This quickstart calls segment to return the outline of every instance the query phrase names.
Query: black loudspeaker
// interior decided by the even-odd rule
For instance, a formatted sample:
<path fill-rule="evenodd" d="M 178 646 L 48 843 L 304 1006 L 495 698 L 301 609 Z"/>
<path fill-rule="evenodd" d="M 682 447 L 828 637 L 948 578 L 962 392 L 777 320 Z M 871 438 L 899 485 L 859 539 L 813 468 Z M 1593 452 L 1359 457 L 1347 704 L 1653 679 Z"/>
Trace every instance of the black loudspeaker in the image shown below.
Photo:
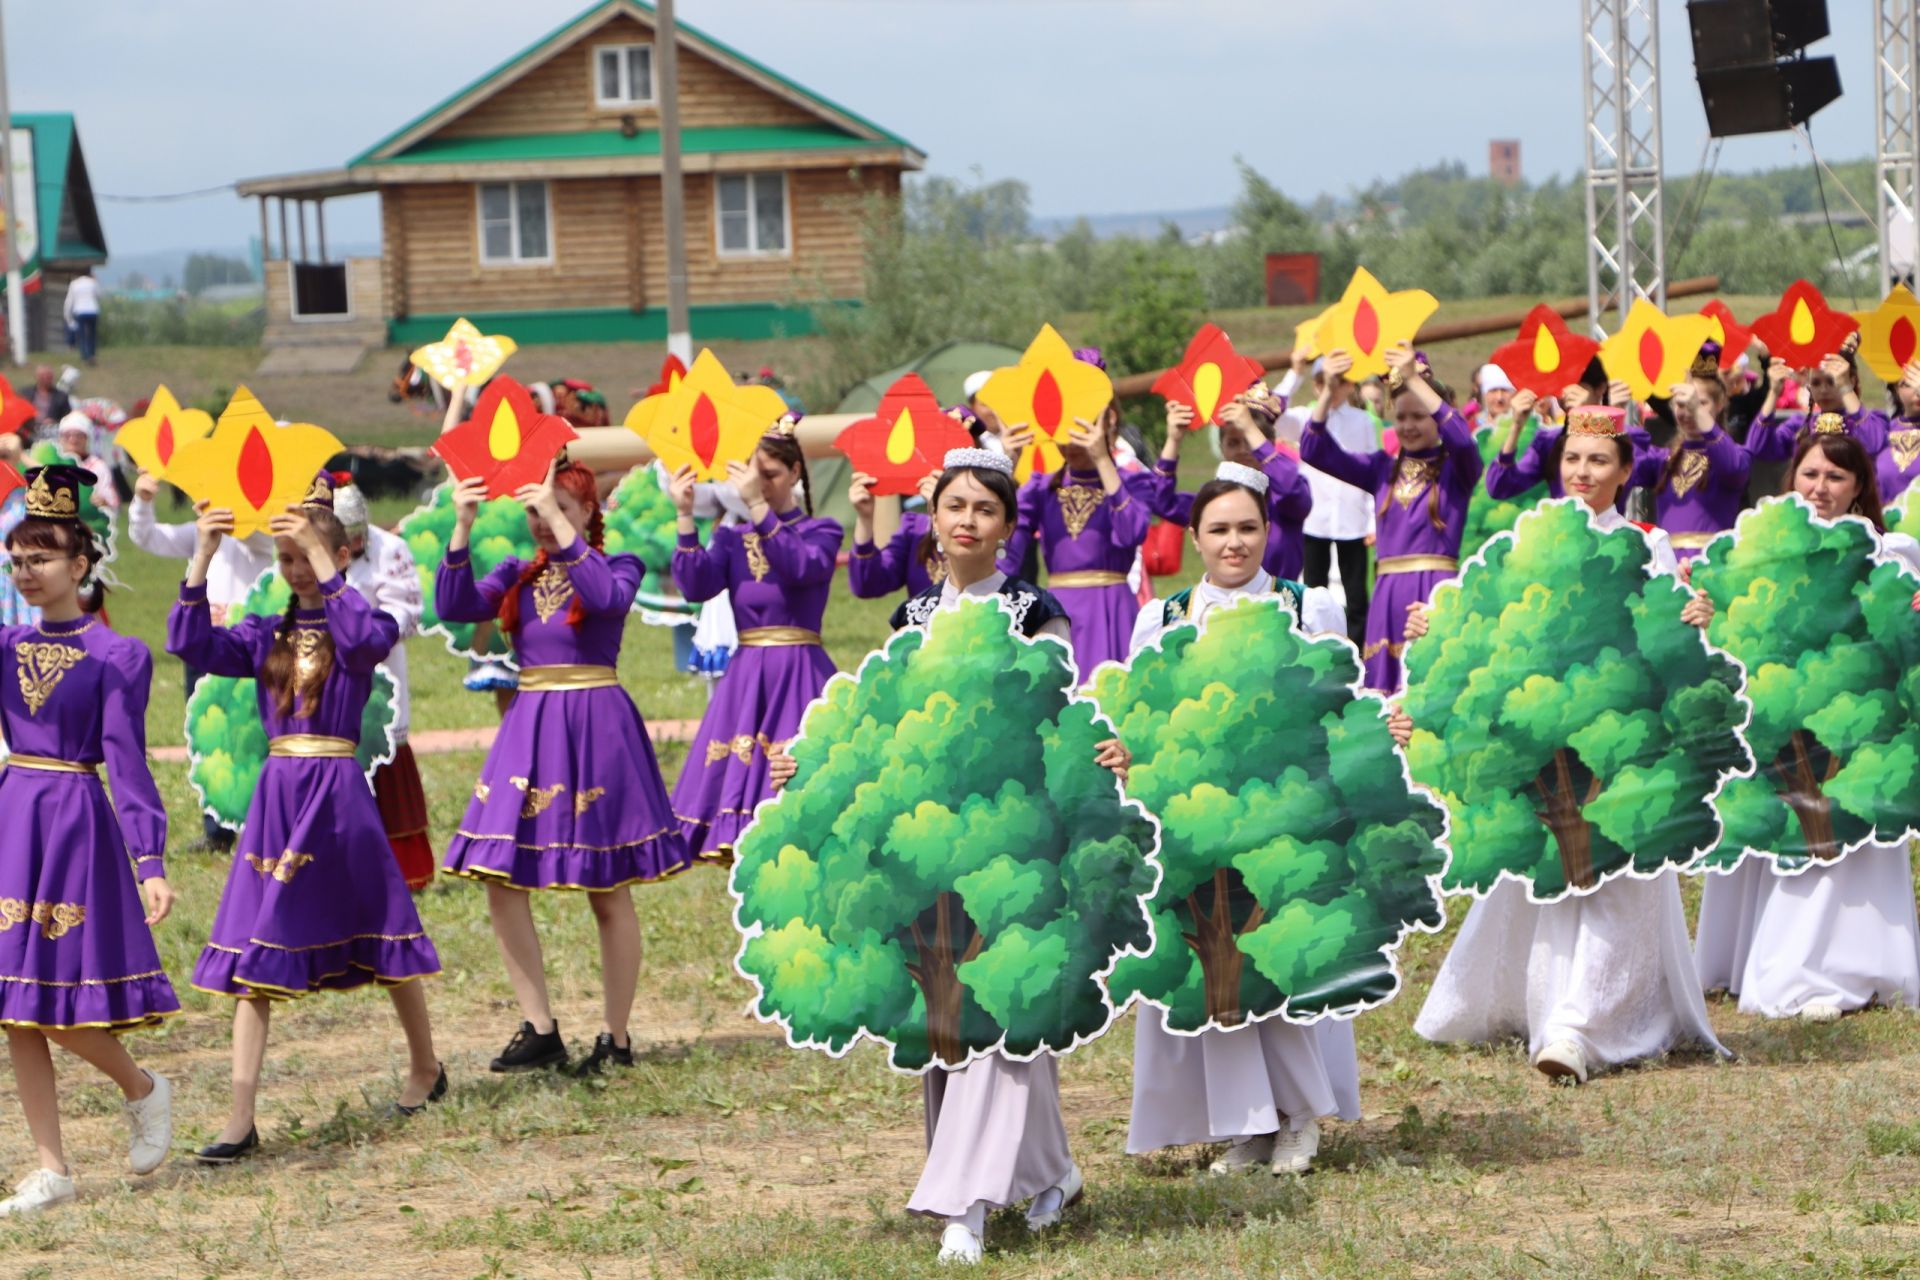
<path fill-rule="evenodd" d="M 1831 34 L 1824 0 L 1689 0 L 1688 11 L 1697 72 L 1748 66 L 1784 58 Z"/>
<path fill-rule="evenodd" d="M 1698 78 L 1711 137 L 1721 137 L 1784 131 L 1806 122 L 1812 115 L 1841 96 L 1841 85 L 1835 59 L 1824 57 L 1699 73 Z"/>
<path fill-rule="evenodd" d="M 1832 58 L 1805 59 L 1799 51 L 1830 34 L 1825 0 L 1689 0 L 1688 7 L 1696 70 L 1712 137 L 1783 131 L 1802 123 L 1841 95 L 1837 65 Z"/>

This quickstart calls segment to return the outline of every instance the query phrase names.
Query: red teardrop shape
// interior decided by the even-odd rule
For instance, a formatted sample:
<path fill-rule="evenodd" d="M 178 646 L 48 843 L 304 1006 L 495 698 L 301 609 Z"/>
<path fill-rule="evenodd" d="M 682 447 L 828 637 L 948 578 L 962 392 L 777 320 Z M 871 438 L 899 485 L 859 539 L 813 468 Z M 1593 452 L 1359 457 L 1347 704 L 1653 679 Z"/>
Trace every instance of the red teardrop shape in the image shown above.
<path fill-rule="evenodd" d="M 1896 364 L 1903 369 L 1913 357 L 1916 347 L 1916 330 L 1910 319 L 1903 315 L 1896 319 L 1891 327 L 1888 339 L 1890 351 Z"/>
<path fill-rule="evenodd" d="M 274 474 L 272 454 L 259 428 L 252 427 L 239 452 L 236 477 L 243 498 L 257 511 L 264 508 L 272 493 Z"/>
<path fill-rule="evenodd" d="M 1042 370 L 1036 382 L 1032 398 L 1035 426 L 1051 434 L 1056 433 L 1062 420 L 1063 404 L 1061 390 L 1051 370 Z"/>
<path fill-rule="evenodd" d="M 170 419 L 163 416 L 156 432 L 155 441 L 156 452 L 163 465 L 169 462 L 175 446 L 174 435 Z"/>
<path fill-rule="evenodd" d="M 463 375 L 471 371 L 473 364 L 474 354 L 469 344 L 462 339 L 456 343 L 454 353 L 454 361 L 456 369 Z"/>
<path fill-rule="evenodd" d="M 698 396 L 690 414 L 689 423 L 690 444 L 703 467 L 711 467 L 719 440 L 719 428 L 717 408 L 707 394 L 703 393 Z"/>
<path fill-rule="evenodd" d="M 1638 357 L 1642 373 L 1650 383 L 1656 380 L 1665 359 L 1664 345 L 1659 336 L 1652 328 L 1648 328 L 1643 333 L 1638 345 Z"/>
<path fill-rule="evenodd" d="M 1363 297 L 1357 303 L 1353 320 L 1353 332 L 1356 346 L 1362 354 L 1372 355 L 1378 347 L 1380 336 L 1380 320 L 1376 310 L 1369 300 Z"/>

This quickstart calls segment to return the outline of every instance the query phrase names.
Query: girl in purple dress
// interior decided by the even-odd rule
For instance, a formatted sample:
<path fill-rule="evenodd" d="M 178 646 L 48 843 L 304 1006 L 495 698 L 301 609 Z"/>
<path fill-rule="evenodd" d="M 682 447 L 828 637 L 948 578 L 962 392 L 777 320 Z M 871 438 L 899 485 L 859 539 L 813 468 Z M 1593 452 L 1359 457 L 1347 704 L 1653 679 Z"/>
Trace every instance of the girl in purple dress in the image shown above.
<path fill-rule="evenodd" d="M 1755 460 L 1783 462 L 1791 458 L 1804 432 L 1822 429 L 1822 419 L 1826 419 L 1825 434 L 1840 431 L 1857 438 L 1871 457 L 1877 456 L 1886 448 L 1889 425 L 1886 414 L 1865 408 L 1858 393 L 1859 379 L 1854 351 L 1858 341 L 1857 334 L 1848 339 L 1841 352 L 1823 358 L 1817 367 L 1802 374 L 1813 402 L 1809 413 L 1786 416 L 1768 410 L 1751 426 L 1744 447 Z M 1785 362 L 1775 357 L 1769 364 L 1769 383 L 1775 394 L 1769 396 L 1769 410 L 1790 372 Z"/>
<path fill-rule="evenodd" d="M 120 1088 L 130 1132 L 129 1163 L 136 1174 L 150 1173 L 164 1160 L 171 1143 L 171 1090 L 167 1080 L 140 1068 L 116 1035 L 180 1012 L 177 1000 L 158 957 L 149 928 L 167 917 L 175 898 L 165 877 L 166 817 L 145 756 L 145 720 L 153 660 L 142 642 L 115 634 L 95 616 L 105 591 L 91 577 L 101 557 L 93 536 L 79 517 L 92 476 L 63 464 L 29 472 L 24 519 L 6 537 L 13 579 L 40 622 L 0 628 L 0 726 L 13 753 L 0 777 L 0 809 L 9 817 L 0 844 L 0 1024 L 5 1026 L 17 1093 L 41 1163 L 0 1206 L 0 1217 L 30 1212 L 74 1199 L 76 1190 L 64 1154 L 50 1041 L 95 1066 Z M 98 774 L 104 760 L 114 792 L 111 802 Z"/>
<path fill-rule="evenodd" d="M 1267 411 L 1269 406 L 1242 395 L 1222 408 L 1220 437 L 1223 460 L 1263 473 L 1269 484 L 1262 500 L 1266 510 L 1267 542 L 1261 566 L 1271 576 L 1295 581 L 1301 577 L 1305 556 L 1304 523 L 1312 510 L 1312 493 L 1297 459 L 1276 449 L 1272 437 L 1276 417 Z M 1161 518 L 1183 527 L 1188 526 L 1196 495 L 1176 492 L 1179 457 L 1184 438 L 1194 429 L 1192 406 L 1168 401 L 1166 442 L 1155 464 L 1153 512 Z"/>
<path fill-rule="evenodd" d="M 708 546 L 701 547 L 692 516 L 694 479 L 690 466 L 671 478 L 670 493 L 678 512 L 678 543 L 671 564 L 672 578 L 686 600 L 702 603 L 727 590 L 739 629 L 739 646 L 716 686 L 673 793 L 672 806 L 690 851 L 701 858 L 730 861 L 734 839 L 769 792 L 766 769 L 769 751 L 796 734 L 804 711 L 835 671 L 819 633 L 844 532 L 837 520 L 813 518 L 805 458 L 785 418 L 760 443 L 749 464 L 729 464 L 729 479 L 749 509 L 750 525 L 714 528 Z M 795 503 L 795 487 L 807 494 L 805 510 Z"/>
<path fill-rule="evenodd" d="M 1734 441 L 1717 422 L 1727 398 L 1716 372 L 1696 367 L 1697 376 L 1674 386 L 1669 405 L 1678 433 L 1673 446 L 1641 448 L 1636 455 L 1629 485 L 1653 491 L 1654 523 L 1666 533 L 1680 561 L 1688 561 L 1721 532 L 1732 527 L 1742 506 L 1754 455 Z"/>
<path fill-rule="evenodd" d="M 168 650 L 194 669 L 255 682 L 260 718 L 268 736 L 268 754 L 237 841 L 229 878 L 192 979 L 196 989 L 235 998 L 231 1113 L 215 1141 L 196 1154 L 201 1163 L 228 1164 L 259 1149 L 255 1111 L 273 1001 L 376 983 L 388 990 L 409 1046 L 409 1071 L 395 1108 L 408 1115 L 444 1094 L 447 1077 L 435 1054 L 422 979 L 441 969 L 394 858 L 370 788 L 354 754 L 375 669 L 397 643 L 398 623 L 373 607 L 342 576 L 350 560 L 347 535 L 330 508 L 331 485 L 323 472 L 305 504 L 270 520 L 279 573 L 293 596 L 283 617 L 247 616 L 231 627 L 215 627 L 207 605 L 206 574 L 220 543 L 234 528 L 233 512 L 199 503 L 197 548 L 168 622 Z"/>
<path fill-rule="evenodd" d="M 1886 447 L 1877 458 L 1877 482 L 1883 503 L 1892 504 L 1920 477 L 1920 359 L 1908 363 L 1899 382 L 1890 389 L 1894 409 Z"/>
<path fill-rule="evenodd" d="M 467 543 L 486 489 L 485 480 L 462 480 L 454 490 L 456 524 L 435 582 L 439 615 L 454 622 L 498 619 L 521 663 L 519 691 L 508 708 L 443 865 L 448 873 L 486 882 L 491 920 L 524 1022 L 490 1069 L 500 1073 L 566 1063 L 567 1051 L 551 1010 L 540 942 L 532 915 L 531 890 L 585 889 L 600 938 L 605 1025 L 576 1075 L 633 1063 L 628 1025 L 637 986 L 642 943 L 629 885 L 673 876 L 690 865 L 645 725 L 615 671 L 627 615 L 646 568 L 637 557 L 602 553 L 602 518 L 592 469 L 568 463 L 518 492 L 539 554 L 527 564 L 509 558 L 476 583 Z"/>
<path fill-rule="evenodd" d="M 1402 681 L 1401 656 L 1409 607 L 1426 601 L 1437 584 L 1456 574 L 1466 512 L 1484 466 L 1470 427 L 1433 384 L 1422 359 L 1404 342 L 1388 352 L 1396 429 L 1401 448 L 1396 457 L 1379 450 L 1363 455 L 1346 452 L 1326 431 L 1332 392 L 1323 389 L 1301 438 L 1304 462 L 1376 496 L 1376 577 L 1363 650 L 1367 687 L 1396 693 Z M 1328 388 L 1352 366 L 1351 356 L 1338 350 L 1324 357 Z"/>

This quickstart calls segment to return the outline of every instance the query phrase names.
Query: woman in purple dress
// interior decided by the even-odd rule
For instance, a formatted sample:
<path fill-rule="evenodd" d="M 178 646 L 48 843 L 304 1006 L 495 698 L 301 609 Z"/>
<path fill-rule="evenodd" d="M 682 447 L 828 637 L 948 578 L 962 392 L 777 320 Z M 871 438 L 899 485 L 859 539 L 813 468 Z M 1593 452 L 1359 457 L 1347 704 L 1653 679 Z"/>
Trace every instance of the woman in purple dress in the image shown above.
<path fill-rule="evenodd" d="M 1894 412 L 1889 427 L 1887 446 L 1877 458 L 1877 481 L 1882 502 L 1890 505 L 1903 495 L 1920 475 L 1920 360 L 1914 360 L 1905 367 L 1901 380 L 1890 389 Z"/>
<path fill-rule="evenodd" d="M 844 533 L 837 520 L 813 517 L 805 458 L 785 418 L 760 443 L 749 464 L 729 464 L 729 479 L 749 509 L 750 525 L 714 528 L 708 546 L 701 547 L 692 516 L 694 476 L 686 467 L 671 478 L 670 493 L 678 511 L 678 542 L 671 564 L 672 578 L 686 600 L 702 603 L 727 590 L 739 629 L 738 648 L 713 693 L 671 798 L 689 851 L 699 857 L 728 862 L 737 833 L 749 823 L 754 807 L 768 795 L 767 753 L 796 734 L 804 711 L 836 671 L 819 634 Z M 806 498 L 805 511 L 795 501 L 796 486 Z"/>
<path fill-rule="evenodd" d="M 1871 457 L 1876 457 L 1886 448 L 1889 425 L 1886 414 L 1865 408 L 1858 393 L 1859 379 L 1854 351 L 1858 335 L 1850 337 L 1840 353 L 1824 357 L 1817 367 L 1802 374 L 1812 400 L 1811 412 L 1787 416 L 1766 410 L 1750 429 L 1744 447 L 1755 460 L 1782 462 L 1791 458 L 1805 431 L 1843 432 L 1858 439 Z M 1783 360 L 1776 358 L 1769 363 L 1770 410 L 1791 371 Z"/>
<path fill-rule="evenodd" d="M 1332 391 L 1323 389 L 1301 438 L 1304 462 L 1376 496 L 1376 581 L 1368 616 L 1364 656 L 1366 686 L 1392 694 L 1402 683 L 1401 657 L 1409 606 L 1425 603 L 1436 585 L 1457 573 L 1464 523 L 1473 490 L 1482 473 L 1482 461 L 1470 427 L 1434 385 L 1422 358 L 1403 342 L 1387 353 L 1400 453 L 1393 457 L 1380 450 L 1363 455 L 1346 452 L 1326 431 Z M 1324 358 L 1328 389 L 1352 366 L 1349 354 L 1333 351 Z"/>
<path fill-rule="evenodd" d="M 0 1024 L 5 1026 L 17 1093 L 41 1163 L 0 1206 L 0 1217 L 31 1212 L 75 1199 L 75 1185 L 65 1159 L 50 1042 L 99 1068 L 121 1091 L 131 1135 L 128 1163 L 136 1174 L 152 1173 L 164 1159 L 171 1144 L 171 1091 L 168 1080 L 140 1068 L 117 1036 L 180 1012 L 149 930 L 167 916 L 175 899 L 165 877 L 166 816 L 146 761 L 145 722 L 153 659 L 141 641 L 117 635 L 95 617 L 105 591 L 92 577 L 101 553 L 80 517 L 92 476 L 64 464 L 29 472 L 24 518 L 6 537 L 13 579 L 40 622 L 0 628 L 0 726 L 13 753 L 0 777 L 0 808 L 8 817 L 0 851 Z M 113 789 L 111 801 L 98 773 L 104 760 Z"/>
<path fill-rule="evenodd" d="M 247 616 L 231 627 L 214 626 L 207 603 L 205 578 L 220 541 L 234 530 L 233 512 L 199 504 L 197 548 L 168 622 L 168 651 L 199 671 L 254 681 L 259 713 L 268 737 L 268 755 L 252 797 L 209 937 L 193 972 L 196 989 L 235 998 L 232 1107 L 224 1128 L 196 1157 L 206 1164 L 228 1164 L 257 1152 L 256 1103 L 273 1001 L 376 983 L 388 990 L 409 1045 L 409 1072 L 394 1108 L 409 1115 L 446 1092 L 446 1073 L 435 1055 L 426 998 L 418 979 L 438 973 L 440 964 L 391 851 L 370 786 L 354 756 L 375 669 L 397 643 L 398 623 L 366 602 L 342 576 L 350 561 L 347 534 L 330 509 L 331 485 L 323 472 L 305 504 L 270 520 L 279 573 L 293 596 L 283 617 Z"/>
<path fill-rule="evenodd" d="M 1698 554 L 1716 535 L 1732 527 L 1742 507 L 1754 455 L 1733 440 L 1719 424 L 1717 414 L 1725 406 L 1725 391 L 1715 372 L 1711 377 L 1694 377 L 1673 387 L 1669 407 L 1679 432 L 1673 446 L 1638 449 L 1629 485 L 1653 491 L 1654 523 L 1665 532 L 1681 563 Z"/>
<path fill-rule="evenodd" d="M 1272 577 L 1295 580 L 1301 577 L 1305 555 L 1304 523 L 1312 510 L 1312 493 L 1297 459 L 1277 449 L 1272 440 L 1276 416 L 1268 411 L 1271 406 L 1241 395 L 1220 410 L 1222 459 L 1264 474 L 1269 482 L 1262 500 L 1266 511 L 1267 541 L 1261 567 Z M 1196 495 L 1176 491 L 1180 448 L 1194 426 L 1192 406 L 1168 401 L 1166 442 L 1154 466 L 1153 513 L 1181 527 L 1188 526 Z"/>
<path fill-rule="evenodd" d="M 524 1021 L 491 1069 L 500 1073 L 564 1064 L 569 1056 L 552 1012 L 531 901 L 534 889 L 585 889 L 600 937 L 605 1026 L 575 1074 L 598 1074 L 607 1063 L 633 1065 L 628 1025 L 638 981 L 642 941 L 629 885 L 673 876 L 690 865 L 645 725 L 630 697 L 619 687 L 616 668 L 625 622 L 645 570 L 637 556 L 602 553 L 602 516 L 592 469 L 568 463 L 518 492 L 538 554 L 526 565 L 510 557 L 476 583 L 469 553 L 470 530 L 486 493 L 485 480 L 460 480 L 454 492 L 456 523 L 436 579 L 436 607 L 450 621 L 498 620 L 520 661 L 520 681 L 444 861 L 448 873 L 486 882 L 490 917 Z"/>

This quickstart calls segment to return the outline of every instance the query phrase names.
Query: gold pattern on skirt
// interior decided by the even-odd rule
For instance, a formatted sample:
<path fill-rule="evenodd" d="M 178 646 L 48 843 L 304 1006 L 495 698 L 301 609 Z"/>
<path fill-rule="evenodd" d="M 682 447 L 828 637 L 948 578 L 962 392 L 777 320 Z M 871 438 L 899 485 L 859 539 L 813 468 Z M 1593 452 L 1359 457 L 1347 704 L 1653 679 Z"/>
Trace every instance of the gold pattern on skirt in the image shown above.
<path fill-rule="evenodd" d="M 539 620 L 544 623 L 550 620 L 554 614 L 567 605 L 575 593 L 566 569 L 556 565 L 549 565 L 536 579 L 532 587 L 534 604 Z"/>
<path fill-rule="evenodd" d="M 293 632 L 292 642 L 295 653 L 295 679 L 297 684 L 303 684 L 319 677 L 322 660 L 320 649 L 326 633 L 320 628 L 299 627 Z"/>
<path fill-rule="evenodd" d="M 770 571 L 770 565 L 762 546 L 762 536 L 754 531 L 742 534 L 742 538 L 749 570 L 756 582 L 764 580 Z"/>
<path fill-rule="evenodd" d="M 513 776 L 510 780 L 515 787 L 524 793 L 525 798 L 520 814 L 522 818 L 537 817 L 552 805 L 562 791 L 567 789 L 565 784 L 554 784 L 544 787 L 532 786 L 526 778 Z"/>
<path fill-rule="evenodd" d="M 1403 509 L 1408 508 L 1424 494 L 1426 490 L 1438 480 L 1441 467 L 1440 459 L 1420 459 L 1403 456 L 1392 489 L 1392 499 Z"/>
<path fill-rule="evenodd" d="M 1077 538 L 1085 528 L 1094 513 L 1105 500 L 1106 494 L 1104 488 L 1063 483 L 1057 491 L 1057 495 L 1063 521 L 1070 537 Z"/>
<path fill-rule="evenodd" d="M 19 687 L 30 713 L 36 713 L 59 685 L 68 671 L 86 656 L 84 649 L 62 643 L 22 642 L 16 646 L 16 662 Z"/>
<path fill-rule="evenodd" d="M 1920 454 L 1920 429 L 1904 429 L 1891 432 L 1889 436 L 1889 446 L 1898 470 L 1903 472 L 1909 468 Z"/>
<path fill-rule="evenodd" d="M 1676 497 L 1683 497 L 1707 477 L 1710 467 L 1710 460 L 1704 451 L 1684 450 L 1672 478 L 1672 490 Z"/>
<path fill-rule="evenodd" d="M 576 816 L 584 814 L 591 805 L 603 797 L 605 793 L 605 787 L 595 787 L 582 791 L 576 791 L 573 804 L 573 809 Z"/>
<path fill-rule="evenodd" d="M 754 749 L 757 745 L 762 752 L 770 755 L 775 745 L 764 733 L 737 735 L 730 739 L 715 739 L 708 742 L 706 749 L 706 763 L 710 765 L 720 762 L 731 753 L 743 766 L 751 763 Z"/>
<path fill-rule="evenodd" d="M 474 787 L 473 792 L 473 798 L 484 803 L 489 798 L 490 792 L 490 785 L 484 782 L 477 782 Z"/>
<path fill-rule="evenodd" d="M 246 860 L 258 872 L 264 876 L 270 876 L 281 883 L 290 883 L 300 869 L 313 860 L 313 855 L 289 850 L 276 857 L 264 857 L 251 853 L 245 855 Z"/>
<path fill-rule="evenodd" d="M 31 922 L 39 926 L 43 937 L 49 940 L 57 940 L 73 929 L 84 923 L 86 916 L 85 906 L 77 903 L 31 902 L 13 898 L 0 898 L 0 933 L 6 932 L 16 925 Z"/>

